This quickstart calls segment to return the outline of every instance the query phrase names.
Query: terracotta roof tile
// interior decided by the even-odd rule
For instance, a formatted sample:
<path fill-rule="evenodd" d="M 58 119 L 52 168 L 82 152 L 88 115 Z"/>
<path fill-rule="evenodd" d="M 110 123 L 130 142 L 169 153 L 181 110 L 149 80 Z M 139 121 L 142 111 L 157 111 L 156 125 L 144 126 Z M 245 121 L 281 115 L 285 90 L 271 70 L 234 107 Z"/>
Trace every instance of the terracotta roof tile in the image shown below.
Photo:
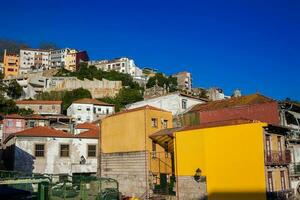
<path fill-rule="evenodd" d="M 87 131 L 81 133 L 77 135 L 77 137 L 82 138 L 99 138 L 100 132 L 98 128 L 96 129 L 91 129 Z"/>
<path fill-rule="evenodd" d="M 80 99 L 73 102 L 74 103 L 89 104 L 99 105 L 110 106 L 114 106 L 113 104 L 109 104 L 98 100 L 97 99 L 83 98 L 84 99 Z"/>
<path fill-rule="evenodd" d="M 62 104 L 62 101 L 56 101 L 40 100 L 19 100 L 21 101 L 16 101 L 17 106 L 19 104 Z"/>
<path fill-rule="evenodd" d="M 34 114 L 30 115 L 24 116 L 25 119 L 35 119 L 40 120 L 38 119 L 43 120 L 49 119 L 47 117 L 36 114 Z"/>
<path fill-rule="evenodd" d="M 195 111 L 200 111 L 198 112 L 205 111 L 214 110 L 219 109 L 233 107 L 237 107 L 249 105 L 259 104 L 271 102 L 274 102 L 275 100 L 269 98 L 259 94 L 253 94 L 251 95 L 244 96 L 238 97 L 234 97 L 229 99 L 221 100 L 214 101 L 203 104 L 198 104 L 193 107 L 190 111 L 192 112 Z"/>
<path fill-rule="evenodd" d="M 76 129 L 97 129 L 98 127 L 96 124 L 90 123 L 85 122 L 85 123 L 80 124 L 76 125 Z"/>
<path fill-rule="evenodd" d="M 8 119 L 24 119 L 24 117 L 20 115 L 16 114 L 11 114 L 7 115 L 3 118 Z"/>

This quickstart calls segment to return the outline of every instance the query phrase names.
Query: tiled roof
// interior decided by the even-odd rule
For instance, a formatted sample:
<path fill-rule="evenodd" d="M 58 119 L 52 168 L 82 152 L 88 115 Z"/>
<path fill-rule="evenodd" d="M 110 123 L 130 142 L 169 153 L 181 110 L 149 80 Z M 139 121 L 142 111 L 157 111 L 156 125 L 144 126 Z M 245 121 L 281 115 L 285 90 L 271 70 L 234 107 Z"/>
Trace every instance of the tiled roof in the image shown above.
<path fill-rule="evenodd" d="M 172 113 L 169 111 L 165 110 L 155 107 L 149 105 L 145 105 L 145 106 L 135 108 L 122 111 L 109 116 L 107 117 L 112 117 L 118 115 L 129 113 L 133 112 L 147 109 L 159 111 L 163 112 L 167 112 Z"/>
<path fill-rule="evenodd" d="M 89 123 L 86 122 L 81 124 L 76 125 L 76 129 L 96 129 L 99 127 L 95 124 Z"/>
<path fill-rule="evenodd" d="M 225 126 L 239 125 L 244 124 L 257 123 L 260 121 L 247 119 L 241 118 L 237 119 L 235 119 L 220 121 L 204 123 L 199 125 L 189 126 L 185 127 L 178 131 L 184 131 L 198 129 L 209 128 Z"/>
<path fill-rule="evenodd" d="M 77 137 L 84 138 L 99 138 L 100 132 L 98 128 L 96 129 L 91 129 L 87 131 L 81 133 L 77 135 Z"/>
<path fill-rule="evenodd" d="M 259 104 L 271 102 L 275 102 L 275 100 L 269 98 L 259 94 L 253 94 L 251 95 L 244 96 L 238 97 L 233 97 L 229 99 L 221 100 L 214 101 L 203 104 L 198 104 L 193 107 L 190 111 L 206 111 L 219 109 L 226 108 L 235 107 L 239 107 L 249 105 Z"/>
<path fill-rule="evenodd" d="M 74 137 L 74 135 L 58 130 L 52 129 L 54 128 L 38 126 L 33 128 L 32 128 L 21 131 L 16 133 L 10 134 L 8 138 L 6 140 L 14 136 L 19 136 L 36 137 L 57 137 L 66 138 L 70 138 Z"/>
<path fill-rule="evenodd" d="M 8 119 L 24 119 L 24 117 L 20 115 L 16 114 L 11 114 L 7 115 L 3 118 Z"/>
<path fill-rule="evenodd" d="M 16 104 L 62 104 L 62 101 L 56 101 L 40 100 L 19 100 L 21 101 L 16 101 Z"/>
<path fill-rule="evenodd" d="M 80 99 L 73 102 L 74 103 L 89 104 L 99 105 L 110 106 L 114 106 L 113 104 L 109 104 L 98 100 L 97 99 L 83 98 L 84 99 Z"/>
<path fill-rule="evenodd" d="M 45 120 L 49 118 L 36 114 L 31 114 L 33 115 L 24 116 L 25 119 L 30 119 Z"/>

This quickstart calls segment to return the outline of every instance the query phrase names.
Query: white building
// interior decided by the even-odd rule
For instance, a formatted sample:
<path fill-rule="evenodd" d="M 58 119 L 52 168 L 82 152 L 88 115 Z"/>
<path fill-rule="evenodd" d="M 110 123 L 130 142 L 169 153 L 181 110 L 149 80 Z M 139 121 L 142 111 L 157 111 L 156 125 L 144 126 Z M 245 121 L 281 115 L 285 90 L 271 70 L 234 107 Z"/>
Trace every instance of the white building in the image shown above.
<path fill-rule="evenodd" d="M 131 109 L 148 105 L 155 107 L 172 112 L 173 115 L 176 116 L 181 114 L 187 110 L 191 107 L 197 104 L 203 103 L 207 102 L 203 99 L 200 99 L 196 97 L 191 96 L 178 92 L 173 92 L 175 93 L 170 93 L 157 97 L 151 98 L 141 101 L 130 104 L 126 106 L 127 109 Z"/>
<path fill-rule="evenodd" d="M 74 118 L 77 124 L 78 123 L 91 122 L 102 118 L 115 112 L 115 108 L 114 105 L 102 102 L 95 99 L 84 98 L 73 102 L 68 108 L 67 111 L 67 115 L 70 117 Z"/>
<path fill-rule="evenodd" d="M 1 61 L 0 64 L 0 72 L 3 73 L 4 73 L 3 67 L 4 69 L 4 65 Z"/>
<path fill-rule="evenodd" d="M 64 48 L 64 49 L 51 50 L 50 53 L 50 66 L 53 67 L 64 67 L 66 64 L 66 60 L 68 53 L 75 51 L 76 53 L 76 50 L 68 48 Z"/>
<path fill-rule="evenodd" d="M 141 69 L 135 65 L 134 61 L 135 60 L 124 57 L 120 58 L 119 58 L 111 60 L 90 61 L 88 66 L 93 65 L 97 67 L 97 68 L 102 70 L 105 71 L 111 71 L 113 70 L 122 73 L 128 74 L 134 77 L 141 77 L 143 74 Z"/>
<path fill-rule="evenodd" d="M 75 173 L 89 174 L 89 175 L 97 173 L 97 151 L 98 147 L 99 130 L 91 130 L 75 135 L 47 127 L 33 127 L 35 128 L 25 130 L 17 133 L 12 134 L 4 141 L 5 145 L 4 157 L 5 165 L 9 170 L 22 171 L 30 173 L 53 174 L 65 175 L 67 174 L 71 175 Z"/>
<path fill-rule="evenodd" d="M 38 70 L 42 70 L 49 69 L 49 58 L 50 52 L 46 50 L 34 49 L 21 49 L 20 52 L 20 74 L 25 74 L 31 71 Z"/>

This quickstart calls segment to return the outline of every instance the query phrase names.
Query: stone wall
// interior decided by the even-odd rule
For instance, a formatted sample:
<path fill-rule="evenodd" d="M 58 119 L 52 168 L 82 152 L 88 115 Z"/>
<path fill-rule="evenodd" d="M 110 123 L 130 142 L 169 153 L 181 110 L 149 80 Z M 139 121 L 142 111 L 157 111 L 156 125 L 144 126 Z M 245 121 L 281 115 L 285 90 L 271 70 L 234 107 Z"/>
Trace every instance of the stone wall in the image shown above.
<path fill-rule="evenodd" d="M 139 197 L 143 196 L 149 192 L 149 177 L 148 168 L 147 153 L 143 151 L 137 152 L 112 153 L 101 154 L 102 156 L 100 168 L 102 177 L 107 177 L 112 178 L 117 180 L 119 184 L 119 189 L 122 194 L 129 196 Z"/>
<path fill-rule="evenodd" d="M 176 189 L 179 191 L 176 191 L 178 199 L 187 200 L 205 200 L 207 195 L 206 192 L 206 181 L 202 180 L 199 183 L 195 181 L 193 176 L 178 176 L 177 178 L 176 176 L 177 184 L 176 182 L 177 186 Z"/>
<path fill-rule="evenodd" d="M 117 95 L 119 91 L 122 87 L 122 82 L 120 81 L 112 81 L 104 79 L 100 80 L 95 79 L 93 80 L 83 79 L 85 80 L 80 80 L 74 77 L 54 77 L 49 80 L 50 81 L 47 91 L 52 91 L 73 90 L 78 88 L 82 88 L 86 89 L 90 91 L 93 98 L 113 97 Z"/>

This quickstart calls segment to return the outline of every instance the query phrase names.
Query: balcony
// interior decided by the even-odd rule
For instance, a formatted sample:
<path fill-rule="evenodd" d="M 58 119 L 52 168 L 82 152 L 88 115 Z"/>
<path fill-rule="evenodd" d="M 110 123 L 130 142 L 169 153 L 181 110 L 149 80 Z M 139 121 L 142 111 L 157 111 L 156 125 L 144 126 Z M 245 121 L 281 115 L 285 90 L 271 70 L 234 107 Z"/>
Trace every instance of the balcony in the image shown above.
<path fill-rule="evenodd" d="M 265 159 L 266 165 L 286 165 L 290 163 L 291 161 L 291 154 L 289 150 L 284 150 L 286 151 L 275 151 L 265 152 Z"/>
<path fill-rule="evenodd" d="M 289 167 L 291 168 L 289 168 L 290 170 L 290 176 L 295 176 L 293 177 L 298 176 L 300 176 L 300 163 L 291 163 Z"/>

